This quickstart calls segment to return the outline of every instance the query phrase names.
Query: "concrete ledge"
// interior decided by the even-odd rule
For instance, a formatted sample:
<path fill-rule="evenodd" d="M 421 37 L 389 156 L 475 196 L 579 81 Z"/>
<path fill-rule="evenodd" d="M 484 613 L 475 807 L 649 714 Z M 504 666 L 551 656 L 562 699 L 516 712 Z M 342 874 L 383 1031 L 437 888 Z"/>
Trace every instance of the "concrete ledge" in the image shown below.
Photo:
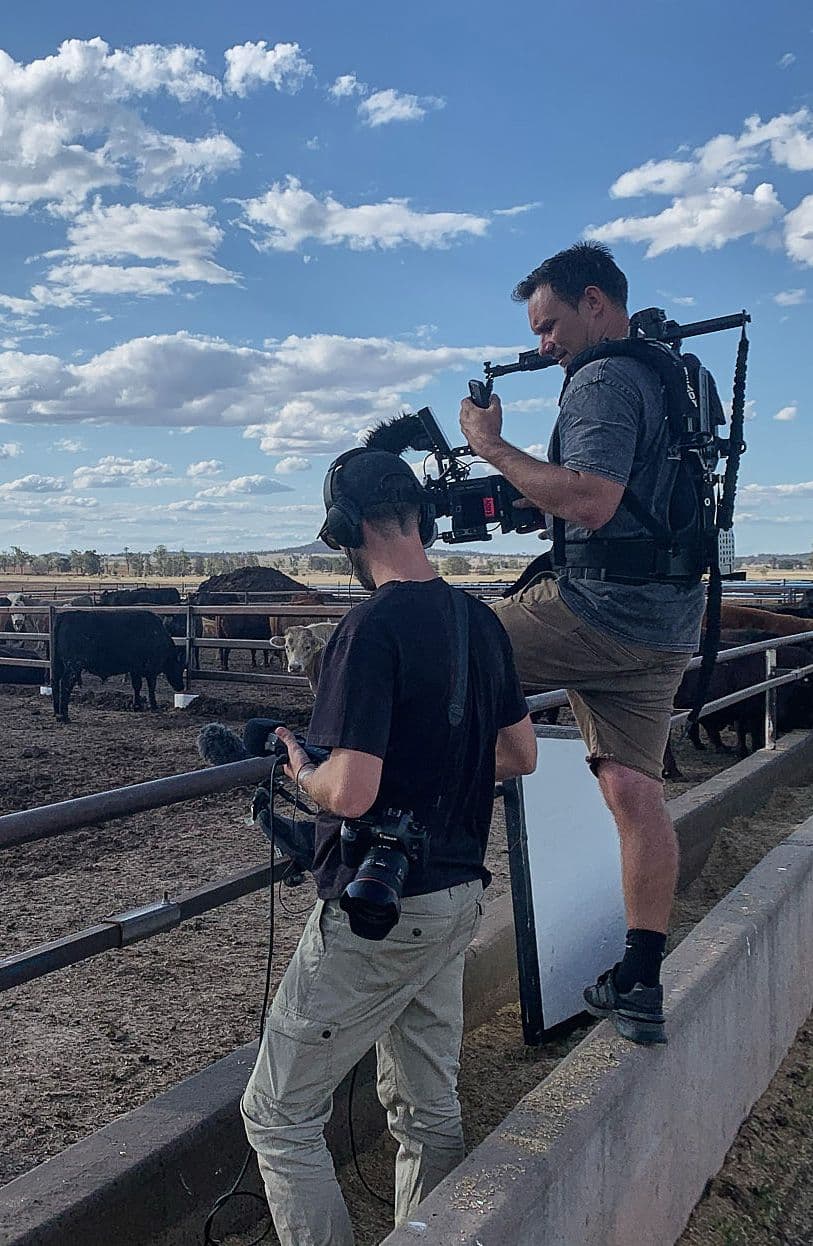
<path fill-rule="evenodd" d="M 109 1242 L 121 1246 L 142 1246 L 160 1241 L 165 1246 L 198 1246 L 203 1219 L 214 1197 L 229 1186 L 242 1161 L 246 1145 L 237 1107 L 257 1050 L 250 1043 L 0 1189 L 0 1240 L 4 1246 L 94 1246 Z M 754 808 L 781 782 L 801 781 L 813 771 L 813 733 L 794 733 L 781 739 L 775 752 L 756 754 L 669 804 L 683 849 L 683 885 L 699 874 L 721 822 Z M 488 905 L 478 938 L 468 950 L 464 995 L 467 1028 L 475 1028 L 518 994 L 513 916 L 510 895 Z M 374 1063 L 370 1055 L 359 1071 L 353 1105 L 356 1137 L 369 1142 L 385 1125 L 374 1091 Z M 327 1138 L 337 1163 L 350 1159 L 347 1132 L 347 1086 L 345 1082 L 338 1092 Z M 254 1222 L 257 1213 L 243 1200 L 218 1220 L 218 1233 Z"/>
<path fill-rule="evenodd" d="M 665 1246 L 677 1240 L 708 1179 L 719 1169 L 738 1128 L 771 1079 L 813 1004 L 810 958 L 813 947 L 813 822 L 812 818 L 765 858 L 690 934 L 665 962 L 669 1047 L 643 1050 L 621 1040 L 607 1022 L 597 1027 L 420 1206 L 413 1227 L 395 1231 L 385 1239 L 387 1246 L 405 1246 L 419 1235 L 423 1246 L 502 1246 L 629 1246 L 630 1242 Z"/>

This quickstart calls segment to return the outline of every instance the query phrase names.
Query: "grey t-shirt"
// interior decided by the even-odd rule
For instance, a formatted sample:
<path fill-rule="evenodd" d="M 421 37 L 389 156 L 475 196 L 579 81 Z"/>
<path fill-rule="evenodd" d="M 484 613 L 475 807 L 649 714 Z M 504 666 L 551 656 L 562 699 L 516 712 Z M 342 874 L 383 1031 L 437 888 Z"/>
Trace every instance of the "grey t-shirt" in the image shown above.
<path fill-rule="evenodd" d="M 677 463 L 666 458 L 668 432 L 661 383 L 652 369 L 634 359 L 610 358 L 589 363 L 576 373 L 565 392 L 558 420 L 562 467 L 597 475 L 630 487 L 646 508 L 664 522 Z M 588 579 L 570 579 L 565 575 L 558 580 L 561 597 L 575 614 L 599 629 L 630 642 L 660 650 L 693 653 L 698 643 L 705 600 L 704 585 L 683 586 L 664 584 L 627 585 Z M 613 518 L 595 533 L 602 538 L 649 536 L 625 507 L 620 505 Z M 581 540 L 592 534 L 567 521 L 565 529 L 566 540 Z"/>

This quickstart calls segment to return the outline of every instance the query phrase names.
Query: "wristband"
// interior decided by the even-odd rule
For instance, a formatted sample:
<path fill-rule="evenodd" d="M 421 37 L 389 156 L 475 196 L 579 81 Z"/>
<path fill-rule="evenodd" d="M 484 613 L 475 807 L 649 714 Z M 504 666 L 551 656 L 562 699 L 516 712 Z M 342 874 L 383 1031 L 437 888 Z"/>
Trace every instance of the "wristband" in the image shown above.
<path fill-rule="evenodd" d="M 300 787 L 302 787 L 302 777 L 304 772 L 314 773 L 318 766 L 313 761 L 308 761 L 301 766 L 297 772 L 296 777 L 296 784 Z"/>

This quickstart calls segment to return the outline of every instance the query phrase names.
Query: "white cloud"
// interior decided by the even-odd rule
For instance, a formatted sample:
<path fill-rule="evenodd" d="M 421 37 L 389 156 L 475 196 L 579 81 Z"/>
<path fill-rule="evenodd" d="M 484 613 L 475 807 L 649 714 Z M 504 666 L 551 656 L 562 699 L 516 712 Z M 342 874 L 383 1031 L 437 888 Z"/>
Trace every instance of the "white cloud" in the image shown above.
<path fill-rule="evenodd" d="M 779 60 L 777 65 L 781 68 L 788 68 L 796 62 L 796 55 L 791 52 L 786 52 Z"/>
<path fill-rule="evenodd" d="M 781 408 L 773 417 L 774 421 L 785 422 L 789 422 L 796 419 L 798 412 L 798 408 L 797 404 L 791 404 Z"/>
<path fill-rule="evenodd" d="M 347 207 L 328 194 L 321 200 L 303 188 L 299 180 L 290 175 L 283 183 L 276 183 L 261 197 L 242 201 L 245 227 L 253 233 L 257 249 L 294 251 L 307 239 L 329 246 L 344 245 L 356 250 L 376 248 L 388 249 L 409 243 L 425 249 L 447 246 L 460 235 L 482 236 L 488 228 L 489 220 L 466 213 L 443 212 L 423 213 L 410 209 L 408 200 L 396 199 Z"/>
<path fill-rule="evenodd" d="M 191 185 L 239 162 L 239 149 L 222 133 L 191 141 L 149 129 L 127 102 L 163 93 L 184 104 L 200 98 L 218 98 L 223 91 L 217 79 L 204 71 L 202 51 L 190 47 L 147 44 L 125 50 L 113 49 L 102 38 L 65 40 L 54 55 L 22 64 L 0 50 L 0 111 L 4 119 L 0 139 L 0 211 L 20 213 L 39 202 L 48 203 L 55 212 L 74 213 L 91 192 L 135 178 L 144 193 L 153 195 L 176 181 Z"/>
<path fill-rule="evenodd" d="M 792 210 L 786 216 L 784 226 L 786 249 L 790 258 L 813 267 L 813 195 L 808 195 Z"/>
<path fill-rule="evenodd" d="M 190 140 L 149 130 L 139 126 L 134 132 L 128 144 L 133 150 L 132 158 L 136 161 L 139 171 L 135 183 L 140 192 L 149 197 L 158 195 L 175 185 L 187 190 L 196 190 L 204 179 L 210 179 L 239 166 L 241 151 L 232 140 L 222 133 L 195 140 Z M 127 148 L 122 151 L 122 159 L 127 157 Z M 111 150 L 117 150 L 111 143 Z"/>
<path fill-rule="evenodd" d="M 351 73 L 338 76 L 328 90 L 328 94 L 335 100 L 366 94 L 368 87 Z"/>
<path fill-rule="evenodd" d="M 509 412 L 530 413 L 545 410 L 554 410 L 558 408 L 557 398 L 537 396 L 533 398 L 502 402 L 503 410 Z"/>
<path fill-rule="evenodd" d="M 15 458 L 21 456 L 23 452 L 23 448 L 21 444 L 16 442 L 7 442 L 5 443 L 0 443 L 0 459 Z"/>
<path fill-rule="evenodd" d="M 58 498 L 48 499 L 45 504 L 48 506 L 71 509 L 86 510 L 98 508 L 99 504 L 98 499 L 79 495 L 65 495 Z"/>
<path fill-rule="evenodd" d="M 222 461 L 215 459 L 197 461 L 189 464 L 186 470 L 186 475 L 192 478 L 211 477 L 219 474 L 223 467 Z"/>
<path fill-rule="evenodd" d="M 197 499 L 181 499 L 168 504 L 162 509 L 171 514 L 183 513 L 188 514 L 226 514 L 233 513 L 238 510 L 242 511 L 248 508 L 248 503 L 223 502 L 219 503 Z"/>
<path fill-rule="evenodd" d="M 64 478 L 35 474 L 30 474 L 20 478 L 0 484 L 0 493 L 52 493 L 64 491 L 67 487 Z"/>
<path fill-rule="evenodd" d="M 804 499 L 813 497 L 813 481 L 764 485 L 755 483 L 741 486 L 738 490 L 741 502 L 745 505 L 771 502 L 791 497 Z"/>
<path fill-rule="evenodd" d="M 11 351 L 0 353 L 0 420 L 53 424 L 88 420 L 103 423 L 158 426 L 168 429 L 211 426 L 246 427 L 268 454 L 303 454 L 344 449 L 355 442 L 358 432 L 383 418 L 390 418 L 444 372 L 470 370 L 484 359 L 516 358 L 520 345 L 424 346 L 386 338 L 352 338 L 335 335 L 292 336 L 256 350 L 221 340 L 179 333 L 138 338 L 120 344 L 84 362 L 64 362 L 56 357 Z"/>
<path fill-rule="evenodd" d="M 313 68 L 302 54 L 298 43 L 279 43 L 269 48 L 266 41 L 249 42 L 229 48 L 225 53 L 227 67 L 223 82 L 227 91 L 242 97 L 253 87 L 269 84 L 277 89 L 294 93 L 300 89 L 306 79 L 313 74 Z"/>
<path fill-rule="evenodd" d="M 776 164 L 797 172 L 813 170 L 813 114 L 807 107 L 790 114 L 780 114 L 764 122 L 756 115 L 746 118 L 741 135 L 719 134 L 694 150 L 688 160 L 650 160 L 622 174 L 609 189 L 612 197 L 623 198 L 649 194 L 675 195 L 679 193 L 697 193 L 721 186 L 741 186 L 750 171 L 768 157 Z"/>
<path fill-rule="evenodd" d="M 160 477 L 169 471 L 168 465 L 153 458 L 135 460 L 111 455 L 102 457 L 97 464 L 77 467 L 73 474 L 73 488 L 78 489 L 91 489 L 127 487 L 135 485 L 143 487 L 157 483 Z"/>
<path fill-rule="evenodd" d="M 752 421 L 757 418 L 756 401 L 752 399 L 746 399 L 744 413 L 744 421 Z M 721 400 L 727 421 L 731 419 L 732 405 L 731 400 Z"/>
<path fill-rule="evenodd" d="M 506 216 L 510 217 L 526 213 L 542 206 L 541 200 L 518 205 L 504 209 L 494 209 L 494 216 Z"/>
<path fill-rule="evenodd" d="M 809 523 L 809 517 L 800 514 L 790 515 L 767 515 L 763 512 L 742 512 L 737 508 L 735 517 L 738 524 L 748 524 L 755 523 L 775 525 L 784 525 L 798 523 Z"/>
<path fill-rule="evenodd" d="M 312 465 L 308 459 L 300 456 L 288 456 L 279 460 L 274 469 L 277 474 L 287 474 L 295 472 L 304 471 L 310 469 Z"/>
<path fill-rule="evenodd" d="M 691 152 L 689 159 L 650 160 L 620 175 L 610 188 L 611 197 L 622 198 L 650 194 L 674 196 L 672 206 L 658 215 L 620 218 L 589 230 L 587 236 L 610 241 L 622 239 L 647 242 L 649 257 L 678 246 L 719 247 L 728 241 L 753 233 L 761 233 L 785 214 L 771 183 L 762 182 L 751 192 L 744 190 L 750 174 L 767 161 L 795 173 L 813 171 L 813 112 L 804 106 L 795 112 L 779 114 L 763 122 L 757 114 L 746 118 L 740 135 L 719 134 Z M 790 257 L 805 263 L 813 263 L 808 201 L 804 199 L 794 213 L 788 213 L 785 223 L 785 245 Z"/>
<path fill-rule="evenodd" d="M 695 296 L 674 296 L 671 300 L 674 304 L 682 306 L 694 306 L 696 302 Z"/>
<path fill-rule="evenodd" d="M 265 475 L 256 474 L 234 478 L 230 481 L 201 490 L 198 494 L 198 498 L 220 498 L 246 494 L 253 495 L 263 495 L 274 492 L 285 491 L 290 491 L 290 486 Z"/>
<path fill-rule="evenodd" d="M 543 461 L 547 460 L 547 447 L 538 442 L 524 447 L 524 452 Z"/>
<path fill-rule="evenodd" d="M 728 186 L 716 187 L 704 192 L 676 199 L 670 207 L 653 216 L 618 218 L 602 226 L 587 228 L 585 237 L 606 242 L 631 241 L 648 243 L 646 254 L 650 258 L 679 247 L 696 247 L 701 250 L 718 249 L 734 239 L 766 230 L 784 211 L 772 185 L 763 182 L 750 194 Z"/>
<path fill-rule="evenodd" d="M 446 105 L 442 98 L 432 97 L 419 97 L 413 94 L 401 93 L 394 89 L 388 88 L 371 94 L 359 104 L 357 110 L 364 123 L 371 127 L 376 127 L 398 121 L 412 121 L 421 120 L 428 111 L 440 109 Z"/>
<path fill-rule="evenodd" d="M 610 195 L 614 198 L 634 197 L 645 194 L 674 194 L 682 189 L 691 174 L 693 166 L 690 162 L 667 159 L 659 161 L 650 160 L 641 165 L 621 175 L 610 187 Z"/>
<path fill-rule="evenodd" d="M 60 257 L 64 261 L 49 270 L 46 280 L 65 287 L 72 297 L 88 293 L 99 294 L 133 293 L 143 295 L 171 293 L 178 283 L 231 284 L 235 279 L 234 274 L 215 263 L 212 257 L 224 236 L 215 220 L 213 209 L 204 205 L 156 207 L 140 204 L 103 206 L 97 198 L 92 207 L 78 214 L 67 230 L 68 249 L 48 253 L 49 258 Z M 130 257 L 142 260 L 171 261 L 147 265 L 111 264 L 100 261 Z"/>
<path fill-rule="evenodd" d="M 776 303 L 781 306 L 795 306 L 805 303 L 807 300 L 806 290 L 802 288 L 793 289 L 779 292 L 773 296 Z"/>
<path fill-rule="evenodd" d="M 80 440 L 72 438 L 63 438 L 54 442 L 52 448 L 67 453 L 78 453 L 84 450 L 85 446 Z"/>

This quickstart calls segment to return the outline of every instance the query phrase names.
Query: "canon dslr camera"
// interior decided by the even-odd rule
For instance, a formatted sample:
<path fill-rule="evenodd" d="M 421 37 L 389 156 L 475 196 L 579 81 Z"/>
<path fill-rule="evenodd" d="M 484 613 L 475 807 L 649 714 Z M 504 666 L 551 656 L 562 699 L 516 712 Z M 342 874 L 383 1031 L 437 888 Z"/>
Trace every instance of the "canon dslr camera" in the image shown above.
<path fill-rule="evenodd" d="M 340 836 L 341 859 L 344 866 L 355 871 L 355 876 L 345 889 L 339 901 L 340 906 L 348 915 L 351 930 L 360 937 L 378 941 L 384 939 L 398 922 L 404 886 L 411 863 L 424 870 L 428 864 L 429 832 L 416 824 L 411 813 L 387 808 L 383 813 L 342 822 Z"/>

